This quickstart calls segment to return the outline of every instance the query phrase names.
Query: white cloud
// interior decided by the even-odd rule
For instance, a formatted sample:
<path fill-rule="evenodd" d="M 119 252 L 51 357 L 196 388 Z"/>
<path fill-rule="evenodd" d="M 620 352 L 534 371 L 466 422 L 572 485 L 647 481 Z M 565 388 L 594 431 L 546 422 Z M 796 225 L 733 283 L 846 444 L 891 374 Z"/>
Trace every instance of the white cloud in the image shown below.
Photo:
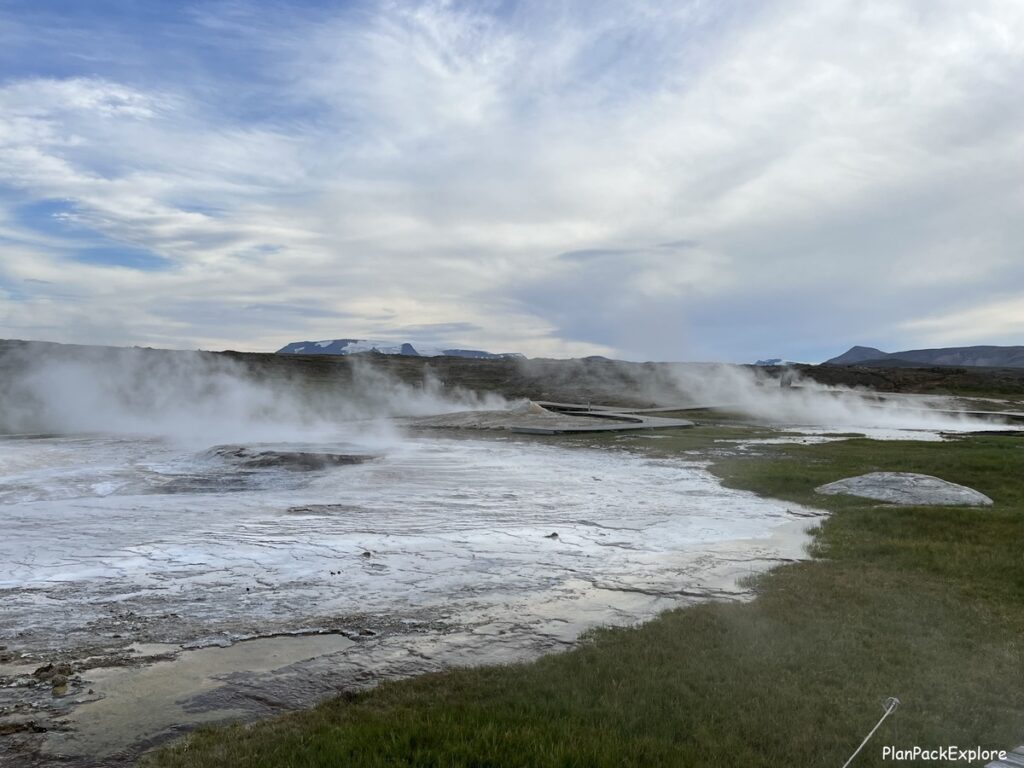
<path fill-rule="evenodd" d="M 546 354 L 658 354 L 627 328 L 664 329 L 681 337 L 702 336 L 715 357 L 767 356 L 738 324 L 757 296 L 786 295 L 785 305 L 756 322 L 777 328 L 779 353 L 797 356 L 889 327 L 912 338 L 939 332 L 913 320 L 953 301 L 976 302 L 981 314 L 964 314 L 963 339 L 982 341 L 998 327 L 985 318 L 992 291 L 1024 286 L 1016 267 L 1024 223 L 1018 180 L 1024 170 L 1024 104 L 1015 96 L 1024 77 L 1024 5 L 994 0 L 966 4 L 908 1 L 888 4 L 785 2 L 724 7 L 697 3 L 523 3 L 504 13 L 449 2 L 381 3 L 365 11 L 256 13 L 243 5 L 211 6 L 190 31 L 199 46 L 214 40 L 262 79 L 248 99 L 236 93 L 246 75 L 209 67 L 191 81 L 169 72 L 8 79 L 0 88 L 0 181 L 22 200 L 67 199 L 72 209 L 43 236 L 19 224 L 13 213 L 0 218 L 0 288 L 17 297 L 0 316 L 0 335 L 268 349 L 295 338 L 382 334 L 400 326 L 436 325 L 467 335 L 442 341 Z M 68 254 L 83 232 L 99 233 L 113 243 L 149 249 L 172 266 L 152 272 L 77 263 Z M 311 315 L 281 314 L 263 328 L 243 308 L 270 302 L 311 308 Z M 596 249 L 621 251 L 613 267 L 567 263 L 559 254 Z M 554 302 L 547 291 L 560 280 L 584 281 Z M 681 322 L 705 322 L 716 312 L 730 321 L 683 332 Z M 661 251 L 653 244 L 682 239 L 695 246 Z M 595 296 L 606 316 L 594 316 Z"/>
<path fill-rule="evenodd" d="M 993 343 L 999 342 L 1019 345 L 1024 335 L 1024 296 L 1016 296 L 1008 298 L 997 299 L 986 304 L 965 309 L 955 309 L 906 322 L 904 327 L 930 344 L 954 345 L 964 343 L 974 343 L 980 338 L 988 339 Z"/>

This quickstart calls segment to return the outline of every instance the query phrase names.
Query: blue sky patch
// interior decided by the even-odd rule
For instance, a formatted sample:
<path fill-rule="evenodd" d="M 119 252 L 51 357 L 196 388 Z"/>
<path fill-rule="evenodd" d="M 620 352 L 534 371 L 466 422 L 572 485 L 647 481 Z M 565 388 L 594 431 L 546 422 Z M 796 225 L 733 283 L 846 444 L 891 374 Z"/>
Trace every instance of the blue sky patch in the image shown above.
<path fill-rule="evenodd" d="M 173 265 L 172 261 L 143 249 L 124 246 L 110 245 L 77 249 L 70 254 L 71 258 L 79 262 L 101 266 L 124 267 L 147 271 L 163 270 Z"/>
<path fill-rule="evenodd" d="M 18 205 L 15 210 L 18 222 L 23 226 L 50 234 L 56 234 L 62 229 L 66 232 L 68 223 L 60 218 L 62 214 L 68 214 L 73 212 L 73 206 L 70 201 L 54 199 L 44 199 Z"/>

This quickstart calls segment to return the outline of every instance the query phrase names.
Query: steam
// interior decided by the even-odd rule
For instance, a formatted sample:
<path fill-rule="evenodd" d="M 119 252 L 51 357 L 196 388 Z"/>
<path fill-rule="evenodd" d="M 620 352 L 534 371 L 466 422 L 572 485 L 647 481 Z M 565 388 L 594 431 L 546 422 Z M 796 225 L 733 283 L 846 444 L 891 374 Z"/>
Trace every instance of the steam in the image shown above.
<path fill-rule="evenodd" d="M 198 352 L 65 346 L 35 343 L 9 347 L 0 354 L 0 433 L 96 433 L 156 436 L 194 445 L 253 442 L 393 441 L 398 435 L 392 417 L 437 415 L 460 411 L 510 409 L 510 402 L 496 394 L 481 395 L 443 382 L 426 367 L 414 382 L 402 381 L 364 360 L 320 361 L 299 368 L 286 359 L 269 356 L 254 358 Z M 601 359 L 525 361 L 506 370 L 508 388 L 546 399 L 635 406 L 722 406 L 771 424 L 821 428 L 951 431 L 993 429 L 993 422 L 943 411 L 924 402 L 819 384 L 788 369 L 784 387 L 777 374 L 739 366 L 712 364 L 630 364 Z"/>
<path fill-rule="evenodd" d="M 725 408 L 769 424 L 830 429 L 960 431 L 1001 428 L 1000 422 L 947 412 L 932 399 L 875 393 L 869 390 L 828 386 L 802 376 L 797 369 L 785 368 L 780 374 L 765 369 L 723 364 L 626 363 L 598 358 L 567 361 L 535 360 L 521 361 L 518 373 L 529 382 L 529 388 L 546 390 L 548 398 L 641 407 L 665 406 Z"/>
<path fill-rule="evenodd" d="M 993 422 L 974 417 L 949 412 L 921 399 L 902 401 L 892 396 L 883 397 L 869 390 L 844 388 L 824 385 L 802 376 L 795 369 L 784 369 L 779 378 L 755 369 L 722 365 L 705 367 L 701 370 L 690 367 L 677 367 L 672 370 L 670 384 L 695 402 L 726 407 L 768 423 L 807 427 L 951 431 L 993 428 Z"/>
<path fill-rule="evenodd" d="M 482 396 L 457 388 L 448 388 L 428 370 L 417 384 L 404 383 L 363 362 L 333 368 L 315 378 L 295 375 L 272 364 L 255 368 L 230 357 L 210 353 L 136 349 L 78 348 L 33 344 L 7 352 L 0 360 L 0 433 L 96 433 L 156 436 L 191 444 L 213 444 L 235 442 L 292 442 L 349 439 L 354 435 L 384 437 L 395 434 L 387 419 L 397 416 L 423 416 L 470 409 L 496 409 L 508 407 L 507 401 L 495 395 Z"/>

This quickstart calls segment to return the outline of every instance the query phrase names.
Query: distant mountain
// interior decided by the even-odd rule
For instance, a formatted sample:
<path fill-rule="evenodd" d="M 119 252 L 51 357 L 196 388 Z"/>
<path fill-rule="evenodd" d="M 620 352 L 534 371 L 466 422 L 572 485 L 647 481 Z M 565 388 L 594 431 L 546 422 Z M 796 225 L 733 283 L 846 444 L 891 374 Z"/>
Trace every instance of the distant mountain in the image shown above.
<path fill-rule="evenodd" d="M 334 340 L 293 342 L 278 350 L 276 354 L 322 355 L 345 355 L 370 352 L 388 355 L 401 355 L 431 357 L 442 356 L 450 356 L 480 359 L 492 359 L 523 358 L 520 353 L 495 353 L 479 350 L 452 348 L 443 348 L 431 345 L 404 343 L 397 344 L 393 342 L 351 339 L 336 339 Z"/>
<path fill-rule="evenodd" d="M 824 362 L 825 365 L 851 365 L 861 363 L 870 360 L 881 360 L 890 356 L 889 354 L 875 348 L 860 346 L 853 346 L 846 352 L 839 356 Z"/>
<path fill-rule="evenodd" d="M 944 366 L 967 367 L 994 367 L 1013 368 L 1024 367 L 1024 346 L 977 346 L 911 350 L 889 353 L 870 347 L 854 346 L 844 354 L 826 361 L 824 365 L 838 365 L 843 366 L 858 365 L 872 367 L 921 367 Z"/>

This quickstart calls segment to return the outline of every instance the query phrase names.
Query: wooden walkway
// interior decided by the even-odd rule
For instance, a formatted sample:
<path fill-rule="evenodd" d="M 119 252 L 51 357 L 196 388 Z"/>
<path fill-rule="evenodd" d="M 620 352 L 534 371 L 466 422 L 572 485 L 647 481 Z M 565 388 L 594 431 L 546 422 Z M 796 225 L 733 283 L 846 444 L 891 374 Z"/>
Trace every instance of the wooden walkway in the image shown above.
<path fill-rule="evenodd" d="M 547 410 L 566 415 L 608 420 L 608 424 L 582 424 L 578 426 L 512 426 L 511 431 L 516 433 L 546 435 L 628 431 L 688 427 L 694 426 L 693 422 L 687 420 L 643 415 L 648 412 L 665 411 L 674 410 L 670 408 L 650 409 L 623 409 L 607 406 L 584 404 L 541 402 L 536 403 Z"/>

